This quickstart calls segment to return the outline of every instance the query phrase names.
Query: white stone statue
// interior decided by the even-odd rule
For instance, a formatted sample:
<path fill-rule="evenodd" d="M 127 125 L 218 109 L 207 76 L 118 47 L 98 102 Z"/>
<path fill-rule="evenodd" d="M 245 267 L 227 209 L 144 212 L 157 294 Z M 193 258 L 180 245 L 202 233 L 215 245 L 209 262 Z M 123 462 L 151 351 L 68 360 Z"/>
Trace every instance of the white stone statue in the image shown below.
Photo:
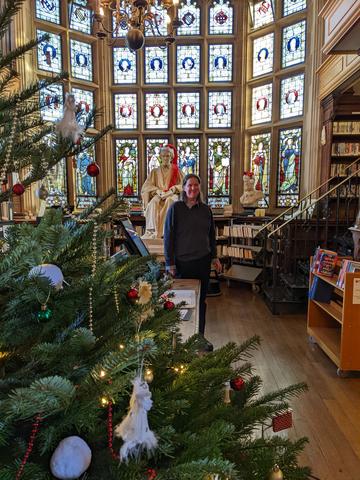
<path fill-rule="evenodd" d="M 146 239 L 157 238 L 163 238 L 164 223 L 167 211 L 171 204 L 178 200 L 178 195 L 182 189 L 182 182 L 183 176 L 177 165 L 177 157 L 176 150 L 170 144 L 160 150 L 160 167 L 154 168 L 150 173 L 143 185 L 141 192 L 146 222 L 146 231 L 142 238 Z"/>
<path fill-rule="evenodd" d="M 244 191 L 242 196 L 240 197 L 240 201 L 243 206 L 257 206 L 257 202 L 264 197 L 262 190 L 255 190 L 255 179 L 252 172 L 245 172 L 243 176 L 244 187 Z"/>

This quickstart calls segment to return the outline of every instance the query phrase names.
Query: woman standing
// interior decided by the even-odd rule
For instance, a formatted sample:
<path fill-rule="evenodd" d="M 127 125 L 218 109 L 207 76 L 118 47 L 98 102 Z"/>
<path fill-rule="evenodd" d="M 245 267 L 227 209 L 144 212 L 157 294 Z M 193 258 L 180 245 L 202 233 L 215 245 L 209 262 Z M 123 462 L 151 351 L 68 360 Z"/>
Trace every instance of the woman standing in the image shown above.
<path fill-rule="evenodd" d="M 199 313 L 199 333 L 203 335 L 205 331 L 206 297 L 212 261 L 216 270 L 220 273 L 221 263 L 216 257 L 216 251 L 215 230 L 211 208 L 202 201 L 200 189 L 200 178 L 194 174 L 187 174 L 183 180 L 183 190 L 180 196 L 180 200 L 171 205 L 166 216 L 164 232 L 164 245 L 166 268 L 171 275 L 180 278 L 199 279 L 201 283 Z"/>

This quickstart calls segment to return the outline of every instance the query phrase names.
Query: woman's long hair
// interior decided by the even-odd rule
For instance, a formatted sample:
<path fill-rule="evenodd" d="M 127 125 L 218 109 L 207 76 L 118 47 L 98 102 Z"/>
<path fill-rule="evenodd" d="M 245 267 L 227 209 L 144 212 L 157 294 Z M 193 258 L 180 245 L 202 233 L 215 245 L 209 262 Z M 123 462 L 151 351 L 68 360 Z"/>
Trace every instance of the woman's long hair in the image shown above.
<path fill-rule="evenodd" d="M 185 203 L 187 200 L 187 196 L 185 190 L 184 192 L 184 188 L 186 184 L 189 179 L 194 178 L 198 181 L 200 187 L 201 185 L 201 180 L 199 176 L 195 174 L 191 173 L 185 176 L 182 183 L 183 189 L 181 193 L 180 194 L 180 200 L 184 201 Z M 197 198 L 197 201 L 200 203 L 204 203 L 203 200 L 203 196 L 200 188 L 199 194 Z"/>

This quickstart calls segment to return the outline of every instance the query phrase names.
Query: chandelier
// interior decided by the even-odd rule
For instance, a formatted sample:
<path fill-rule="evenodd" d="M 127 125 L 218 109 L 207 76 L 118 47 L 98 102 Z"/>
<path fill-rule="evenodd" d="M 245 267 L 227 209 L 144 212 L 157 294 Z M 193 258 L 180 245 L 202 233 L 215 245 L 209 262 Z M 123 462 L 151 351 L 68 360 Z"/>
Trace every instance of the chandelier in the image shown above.
<path fill-rule="evenodd" d="M 175 30 L 183 24 L 178 18 L 177 12 L 179 0 L 92 0 L 91 4 L 94 11 L 94 19 L 98 26 L 96 35 L 100 38 L 106 38 L 108 34 L 115 37 L 122 36 L 118 34 L 126 31 L 126 43 L 129 49 L 133 51 L 143 48 L 145 39 L 144 35 L 146 31 L 150 33 L 154 36 L 163 37 L 166 46 L 175 42 Z M 109 17 L 108 11 L 110 12 L 111 22 L 110 26 L 105 22 Z"/>

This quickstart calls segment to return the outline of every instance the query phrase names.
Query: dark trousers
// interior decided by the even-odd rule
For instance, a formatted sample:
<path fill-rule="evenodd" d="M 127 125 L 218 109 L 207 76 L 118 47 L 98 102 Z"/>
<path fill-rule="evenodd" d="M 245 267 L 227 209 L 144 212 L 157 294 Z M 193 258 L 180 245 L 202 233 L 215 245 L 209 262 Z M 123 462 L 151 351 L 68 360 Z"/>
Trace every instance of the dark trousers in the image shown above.
<path fill-rule="evenodd" d="M 205 331 L 206 311 L 206 301 L 205 303 L 209 281 L 211 266 L 211 256 L 210 254 L 199 259 L 188 261 L 176 261 L 176 270 L 178 278 L 187 279 L 197 279 L 201 281 L 200 297 L 199 304 L 199 332 L 203 335 Z"/>

